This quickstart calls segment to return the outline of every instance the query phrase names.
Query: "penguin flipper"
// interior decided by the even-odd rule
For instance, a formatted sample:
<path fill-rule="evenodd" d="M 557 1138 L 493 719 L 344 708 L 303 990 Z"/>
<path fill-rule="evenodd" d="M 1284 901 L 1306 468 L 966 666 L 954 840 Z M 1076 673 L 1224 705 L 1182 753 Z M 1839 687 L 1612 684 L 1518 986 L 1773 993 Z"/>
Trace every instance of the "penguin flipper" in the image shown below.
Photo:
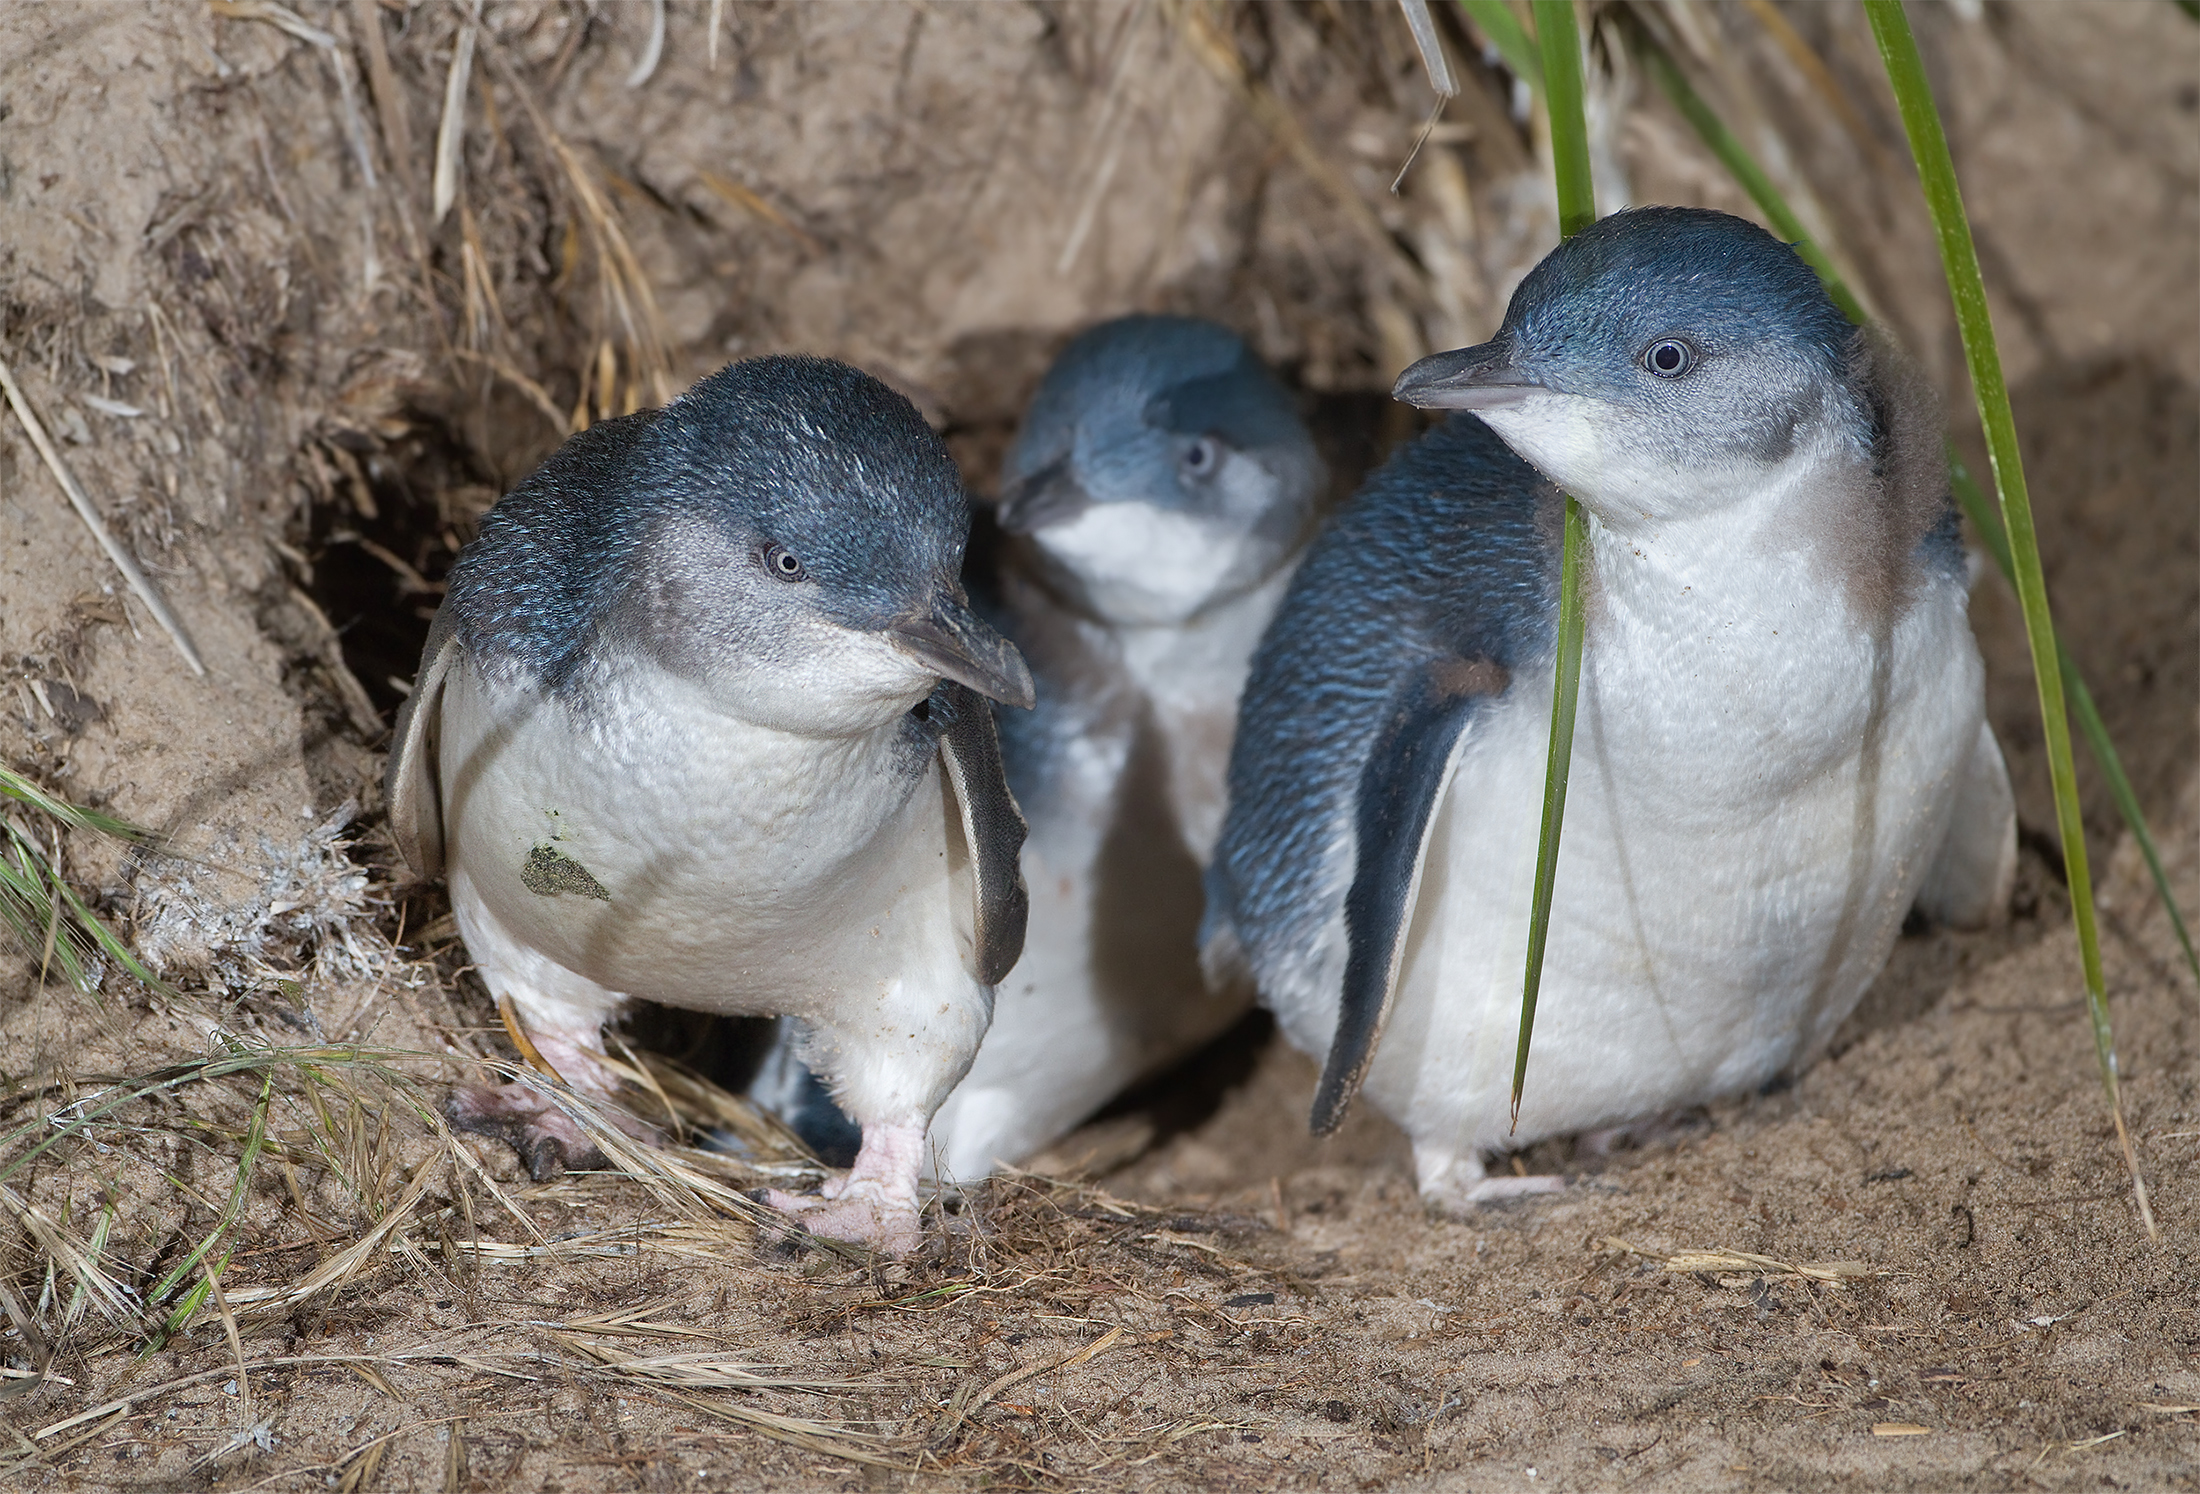
<path fill-rule="evenodd" d="M 1480 702 L 1503 690 L 1510 679 L 1503 667 L 1485 659 L 1467 660 L 1450 655 L 1420 667 L 1393 698 L 1390 711 L 1362 769 L 1356 801 L 1357 859 L 1345 906 L 1348 951 L 1335 1033 L 1309 1121 L 1316 1136 L 1335 1132 L 1365 1078 L 1393 1002 L 1408 929 L 1419 892 L 1428 841 L 1463 728 Z"/>
<path fill-rule="evenodd" d="M 407 866 L 423 880 L 432 880 L 443 873 L 445 845 L 438 770 L 441 702 L 448 672 L 462 655 L 451 610 L 445 605 L 434 620 L 411 693 L 399 710 L 385 773 L 385 801 L 393 839 Z"/>
<path fill-rule="evenodd" d="M 986 986 L 1003 981 L 1022 954 L 1028 914 L 1028 898 L 1019 865 L 1027 825 L 1007 784 L 995 721 L 987 702 L 965 686 L 944 680 L 930 699 L 930 711 L 945 717 L 939 738 L 940 756 L 960 818 L 972 873 L 973 889 L 971 975 Z"/>

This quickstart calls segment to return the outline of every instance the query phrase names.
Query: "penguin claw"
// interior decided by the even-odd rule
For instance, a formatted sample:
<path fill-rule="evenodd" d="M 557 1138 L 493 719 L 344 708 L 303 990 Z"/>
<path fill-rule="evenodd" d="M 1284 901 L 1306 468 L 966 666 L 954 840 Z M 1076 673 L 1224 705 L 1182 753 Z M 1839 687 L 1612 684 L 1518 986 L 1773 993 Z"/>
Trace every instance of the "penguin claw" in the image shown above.
<path fill-rule="evenodd" d="M 1565 1177 L 1552 1175 L 1487 1177 L 1468 1189 L 1462 1201 L 1474 1205 L 1495 1203 L 1519 1198 L 1563 1192 L 1571 1185 Z"/>
<path fill-rule="evenodd" d="M 1422 1197 L 1429 1206 L 1453 1218 L 1469 1218 L 1481 1210 L 1539 1196 L 1546 1196 L 1566 1191 L 1571 1186 L 1566 1178 L 1553 1175 L 1487 1176 L 1459 1185 L 1460 1180 L 1452 1180 L 1456 1186 L 1422 1187 Z"/>
<path fill-rule="evenodd" d="M 1479 1209 L 1528 1197 L 1563 1192 L 1571 1185 L 1566 1177 L 1554 1175 L 1488 1175 L 1479 1151 L 1456 1151 L 1448 1147 L 1425 1145 L 1416 1148 L 1416 1169 L 1422 1198 L 1431 1207 L 1456 1217 L 1470 1216 Z"/>

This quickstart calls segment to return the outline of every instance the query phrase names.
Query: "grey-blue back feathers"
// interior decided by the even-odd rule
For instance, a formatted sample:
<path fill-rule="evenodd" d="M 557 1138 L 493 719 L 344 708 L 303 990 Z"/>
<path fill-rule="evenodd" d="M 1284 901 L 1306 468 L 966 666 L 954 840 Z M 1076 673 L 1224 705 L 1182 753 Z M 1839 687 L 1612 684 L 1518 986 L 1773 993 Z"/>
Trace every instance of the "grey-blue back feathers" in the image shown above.
<path fill-rule="evenodd" d="M 1508 674 L 1547 658 L 1553 645 L 1557 566 L 1557 492 L 1476 418 L 1457 414 L 1392 456 L 1325 528 L 1301 565 L 1257 654 L 1241 705 L 1226 824 L 1208 877 L 1204 946 L 1233 933 L 1257 980 L 1308 956 L 1335 904 L 1334 881 L 1352 870 L 1332 866 L 1334 827 L 1350 817 L 1364 767 L 1405 691 L 1432 666 L 1491 666 Z"/>

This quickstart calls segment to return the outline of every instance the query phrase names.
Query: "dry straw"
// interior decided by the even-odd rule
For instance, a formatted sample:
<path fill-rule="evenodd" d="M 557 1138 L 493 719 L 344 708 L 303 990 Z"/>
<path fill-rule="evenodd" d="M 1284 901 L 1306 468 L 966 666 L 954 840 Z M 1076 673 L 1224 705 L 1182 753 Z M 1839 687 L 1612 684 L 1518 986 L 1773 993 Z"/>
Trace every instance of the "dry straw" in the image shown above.
<path fill-rule="evenodd" d="M 0 388 L 51 474 L 63 490 L 75 512 L 133 592 L 148 609 L 196 676 L 204 677 L 207 670 L 189 636 L 125 546 L 116 538 L 79 482 L 63 460 L 4 357 L 0 359 Z"/>
<path fill-rule="evenodd" d="M 731 1136 L 737 1154 L 637 1143 L 599 1107 L 518 1066 L 435 1052 L 327 1044 L 287 1047 L 218 1032 L 205 1053 L 144 1072 L 59 1078 L 6 1094 L 13 1129 L 0 1136 L 0 1205 L 20 1232 L 0 1295 L 21 1363 L 0 1374 L 0 1398 L 69 1391 L 82 1409 L 14 1413 L 25 1428 L 0 1477 L 27 1481 L 149 1411 L 233 1379 L 241 1404 L 195 1476 L 251 1454 L 274 1372 L 334 1369 L 394 1405 L 411 1380 L 448 1366 L 517 1386 L 571 1382 L 676 1407 L 733 1435 L 884 1470 L 925 1468 L 1003 1484 L 1063 1480 L 1007 1423 L 1075 1434 L 1027 1389 L 1052 1377 L 1159 1376 L 1195 1364 L 1170 1321 L 1222 1321 L 1171 1279 L 1228 1292 L 1262 1280 L 1245 1222 L 1156 1212 L 1087 1187 L 1022 1172 L 937 1200 L 936 1254 L 898 1275 L 857 1249 L 815 1240 L 748 1197 L 755 1186 L 803 1186 L 817 1165 L 777 1122 L 679 1066 L 638 1052 L 625 1067 L 638 1113 L 669 1120 L 675 1134 Z M 402 194 L 396 204 L 428 302 L 463 319 L 449 363 L 505 382 L 561 433 L 671 394 L 671 356 L 649 282 L 598 172 L 555 131 L 514 63 L 482 27 L 471 73 L 445 95 L 434 161 L 451 160 L 448 278 L 434 271 Z M 601 297 L 570 412 L 548 391 L 561 381 L 516 351 L 475 218 L 483 187 L 458 170 L 469 90 L 496 82 L 539 141 Z M 376 1353 L 266 1353 L 285 1323 L 350 1310 L 398 1287 L 464 1293 L 472 1283 L 566 1270 L 577 1281 L 653 1263 L 672 1271 L 701 1267 L 750 1294 L 742 1331 L 727 1329 L 725 1311 L 670 1297 L 443 1331 L 407 1324 L 420 1337 Z M 1420 287 L 1425 274 L 1238 45 L 1222 12 L 1189 4 L 1161 8 L 1193 55 L 1221 80 L 1399 284 Z M 443 1085 L 490 1078 L 536 1086 L 609 1156 L 613 1170 L 534 1184 L 501 1179 L 476 1144 L 453 1135 L 438 1106 Z M 56 839 L 62 829 L 104 829 L 59 799 L 0 771 L 0 790 L 26 828 L 0 862 L 30 897 L 32 949 L 126 962 L 128 953 L 67 884 Z M 445 1480 L 459 1485 L 482 1430 L 453 1414 L 368 1432 L 309 1470 L 345 1492 L 382 1488 L 408 1442 L 440 1436 Z M 1886 1271 L 1854 1261 L 1797 1261 L 1724 1249 L 1662 1253 L 1607 1240 L 1672 1272 L 1841 1287 Z M 393 190 L 418 191 L 412 141 L 374 0 L 355 0 L 347 15 L 373 94 Z M 1116 1478 L 1240 1422 L 1205 1413 L 1140 1420 L 1129 1434 L 1096 1439 L 1095 1477 Z M 217 0 L 217 13 L 280 27 L 335 67 L 347 136 L 374 181 L 341 46 L 271 0 Z M 868 1323 L 912 1330 L 873 1365 L 828 1372 L 785 1351 Z M 989 1314 L 1040 1303 L 1064 1333 L 983 1365 L 970 1344 Z M 134 573 L 1 365 L 8 399 L 80 514 L 127 577 Z M 709 174 L 705 188 L 821 256 L 828 247 L 757 191 Z M 179 1376 L 137 1367 L 139 1351 L 161 1338 L 216 1346 L 220 1362 Z M 144 1239 L 132 1211 L 175 1243 L 155 1272 L 119 1241 Z M 67 1178 L 93 1173 L 118 1180 L 93 1208 L 72 1207 Z M 1088 201 L 1106 189 L 1104 129 L 1091 145 Z M 1503 6 L 1470 4 L 1507 56 Z M 2161 1418 L 2193 1415 L 2193 1406 L 2164 1401 L 2139 1408 Z M 169 1162 L 187 1151 L 197 1165 L 187 1180 Z M 146 585 L 140 597 L 168 627 L 166 610 Z M 724 18 L 712 0 L 712 64 Z"/>

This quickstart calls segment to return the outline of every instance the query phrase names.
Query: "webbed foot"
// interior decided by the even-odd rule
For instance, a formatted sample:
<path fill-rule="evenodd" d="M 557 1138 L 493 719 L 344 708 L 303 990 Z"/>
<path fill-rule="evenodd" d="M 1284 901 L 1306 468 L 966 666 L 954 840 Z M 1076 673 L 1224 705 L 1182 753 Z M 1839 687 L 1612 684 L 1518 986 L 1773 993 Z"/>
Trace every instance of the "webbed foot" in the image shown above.
<path fill-rule="evenodd" d="M 764 1201 L 802 1223 L 812 1234 L 859 1244 L 897 1259 L 916 1250 L 922 1242 L 917 1183 L 925 1129 L 923 1123 L 896 1125 L 875 1123 L 864 1128 L 862 1145 L 848 1173 L 828 1179 L 816 1197 L 769 1189 Z"/>
<path fill-rule="evenodd" d="M 567 1170 L 597 1170 L 610 1165 L 604 1153 L 563 1109 L 541 1092 L 521 1083 L 492 1087 L 469 1087 L 454 1090 L 445 1101 L 442 1112 L 455 1130 L 500 1139 L 514 1150 L 531 1179 L 538 1182 L 553 1180 Z"/>
<path fill-rule="evenodd" d="M 1456 1150 L 1417 1144 L 1415 1158 L 1420 1193 L 1426 1202 L 1450 1214 L 1469 1214 L 1479 1207 L 1526 1197 L 1562 1192 L 1569 1186 L 1566 1178 L 1552 1175 L 1488 1175 L 1479 1149 Z"/>

